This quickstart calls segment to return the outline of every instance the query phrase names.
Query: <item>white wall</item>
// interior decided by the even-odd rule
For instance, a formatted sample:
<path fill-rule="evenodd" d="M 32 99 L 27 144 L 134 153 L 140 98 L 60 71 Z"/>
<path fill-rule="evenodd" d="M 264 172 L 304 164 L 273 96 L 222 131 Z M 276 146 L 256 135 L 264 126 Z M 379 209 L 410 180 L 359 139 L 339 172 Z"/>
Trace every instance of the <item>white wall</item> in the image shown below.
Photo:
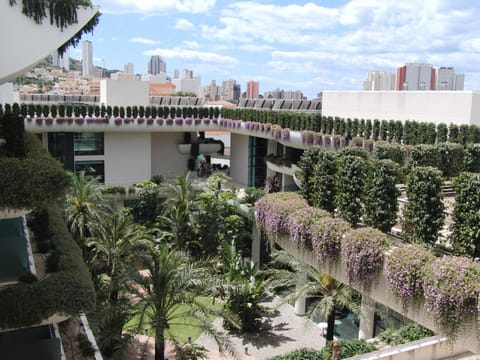
<path fill-rule="evenodd" d="M 100 97 L 100 102 L 103 104 L 113 106 L 149 106 L 149 84 L 150 83 L 136 80 L 101 80 Z"/>
<path fill-rule="evenodd" d="M 69 26 L 62 31 L 54 25 L 50 25 L 50 19 L 44 19 L 42 24 L 36 24 L 34 20 L 22 14 L 22 2 L 17 0 L 17 6 L 10 7 L 8 0 L 0 2 L 0 23 L 3 29 L 0 33 L 0 43 L 3 49 L 0 58 L 0 84 L 7 82 L 22 74 L 31 68 L 38 62 L 56 50 L 63 44 L 71 38 L 94 16 L 99 8 L 81 8 L 77 10 L 78 18 L 78 22 Z"/>
<path fill-rule="evenodd" d="M 6 83 L 0 85 L 0 104 L 7 104 L 5 103 L 13 104 L 14 102 L 13 83 Z"/>
<path fill-rule="evenodd" d="M 231 136 L 231 147 L 230 164 L 231 168 L 230 171 L 230 175 L 235 183 L 245 186 L 249 185 L 248 184 L 248 152 L 249 136 L 232 133 Z"/>
<path fill-rule="evenodd" d="M 151 175 L 161 175 L 165 177 L 171 178 L 188 173 L 188 160 L 191 156 L 188 154 L 183 154 L 179 153 L 178 144 L 184 144 L 184 133 L 180 132 L 173 132 L 169 133 L 151 133 Z"/>
<path fill-rule="evenodd" d="M 388 120 L 413 120 L 439 123 L 470 124 L 480 125 L 480 93 L 468 91 L 323 91 L 322 115 L 329 116 L 336 116 L 344 118 L 356 118 Z"/>
<path fill-rule="evenodd" d="M 139 182 L 151 178 L 151 137 L 150 133 L 105 133 L 104 143 L 105 149 L 105 184 L 110 185 L 125 185 Z"/>

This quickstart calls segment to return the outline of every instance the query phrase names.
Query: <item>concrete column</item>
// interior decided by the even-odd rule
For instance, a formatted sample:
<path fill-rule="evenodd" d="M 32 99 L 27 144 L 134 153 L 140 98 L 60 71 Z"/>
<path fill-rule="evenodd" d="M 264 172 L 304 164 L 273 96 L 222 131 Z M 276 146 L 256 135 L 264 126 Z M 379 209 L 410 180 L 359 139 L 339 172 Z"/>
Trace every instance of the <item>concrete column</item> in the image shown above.
<path fill-rule="evenodd" d="M 371 298 L 366 295 L 362 295 L 360 314 L 359 337 L 359 339 L 369 339 L 374 337 L 374 324 L 375 306 L 375 302 Z"/>
<path fill-rule="evenodd" d="M 306 297 L 302 296 L 295 301 L 294 310 L 295 314 L 299 316 L 301 316 L 305 315 L 306 311 Z M 302 273 L 297 273 L 297 290 L 300 290 L 306 282 L 306 274 Z"/>
<path fill-rule="evenodd" d="M 252 230 L 252 238 L 251 253 L 251 257 L 254 264 L 256 264 L 260 265 L 261 243 L 261 235 L 256 225 L 255 219 L 254 221 L 253 219 Z"/>

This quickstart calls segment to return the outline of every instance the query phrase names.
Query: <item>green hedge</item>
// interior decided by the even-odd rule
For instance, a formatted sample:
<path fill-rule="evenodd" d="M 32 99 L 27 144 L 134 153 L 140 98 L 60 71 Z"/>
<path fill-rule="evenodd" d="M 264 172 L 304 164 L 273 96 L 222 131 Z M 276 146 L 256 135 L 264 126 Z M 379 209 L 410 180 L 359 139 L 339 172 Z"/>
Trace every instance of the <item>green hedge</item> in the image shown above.
<path fill-rule="evenodd" d="M 95 301 L 95 294 L 88 269 L 83 261 L 80 249 L 73 240 L 63 220 L 60 209 L 50 209 L 49 212 L 51 240 L 53 247 L 59 256 L 58 272 L 53 273 L 41 280 L 30 284 L 19 284 L 8 287 L 0 291 L 0 328 L 14 328 L 35 325 L 55 314 L 74 315 L 93 308 Z"/>

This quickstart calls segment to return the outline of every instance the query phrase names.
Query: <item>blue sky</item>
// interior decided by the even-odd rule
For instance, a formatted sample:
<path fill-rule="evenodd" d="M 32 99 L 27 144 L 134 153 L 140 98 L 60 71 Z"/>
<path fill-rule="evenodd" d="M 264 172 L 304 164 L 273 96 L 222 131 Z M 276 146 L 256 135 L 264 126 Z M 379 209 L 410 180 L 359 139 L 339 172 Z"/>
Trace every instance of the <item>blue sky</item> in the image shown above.
<path fill-rule="evenodd" d="M 465 90 L 480 90 L 480 4 L 473 0 L 351 0 L 303 2 L 296 1 L 150 0 L 92 0 L 102 13 L 99 24 L 93 34 L 83 37 L 93 42 L 94 64 L 121 71 L 126 63 L 133 62 L 136 73 L 146 73 L 150 55 L 160 55 L 167 64 L 167 74 L 172 75 L 174 70 L 192 69 L 195 76 L 201 76 L 203 86 L 214 80 L 221 85 L 222 80 L 235 79 L 244 92 L 248 80 L 259 80 L 261 93 L 278 87 L 287 90 L 300 90 L 311 99 L 321 90 L 360 90 L 369 70 L 395 71 L 397 67 L 407 62 L 431 63 L 436 67 L 453 66 L 457 73 L 465 73 Z M 81 46 L 70 50 L 70 56 L 81 59 Z"/>

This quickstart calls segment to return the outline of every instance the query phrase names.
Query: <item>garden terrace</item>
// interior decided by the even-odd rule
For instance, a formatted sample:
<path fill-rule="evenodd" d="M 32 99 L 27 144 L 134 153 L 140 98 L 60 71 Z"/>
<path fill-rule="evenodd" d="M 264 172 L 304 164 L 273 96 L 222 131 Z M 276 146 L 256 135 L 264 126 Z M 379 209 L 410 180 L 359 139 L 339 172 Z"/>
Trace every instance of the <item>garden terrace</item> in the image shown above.
<path fill-rule="evenodd" d="M 50 257 L 56 256 L 50 261 L 56 263 L 51 266 L 55 269 L 42 279 L 29 283 L 21 283 L 4 288 L 0 292 L 0 329 L 26 327 L 34 325 L 58 322 L 78 313 L 91 309 L 95 302 L 95 295 L 88 269 L 82 259 L 81 251 L 73 240 L 63 220 L 61 213 L 58 209 L 51 209 L 49 213 L 49 231 L 51 235 L 50 240 L 52 248 Z"/>
<path fill-rule="evenodd" d="M 256 203 L 256 216 L 257 226 L 268 235 L 269 240 L 299 259 L 343 283 L 348 284 L 362 294 L 362 306 L 371 299 L 396 311 L 439 334 L 447 335 L 453 344 L 452 351 L 458 353 L 468 350 L 475 354 L 480 352 L 478 315 L 480 288 L 480 269 L 478 264 L 466 258 L 451 256 L 436 258 L 420 248 L 415 252 L 404 245 L 393 247 L 385 234 L 371 228 L 352 229 L 348 227 L 328 225 L 337 223 L 339 219 L 323 217 L 320 222 L 311 221 L 299 230 L 299 223 L 307 223 L 298 218 L 296 222 L 290 217 L 300 216 L 309 208 L 301 198 L 294 200 L 295 195 L 283 195 L 279 194 L 266 195 Z M 402 255 L 402 250 L 415 254 L 410 261 Z M 292 211 L 292 206 L 300 209 L 304 207 L 304 211 Z M 297 229 L 292 233 L 288 224 L 297 224 L 291 229 Z M 400 270 L 393 271 L 395 265 Z"/>

